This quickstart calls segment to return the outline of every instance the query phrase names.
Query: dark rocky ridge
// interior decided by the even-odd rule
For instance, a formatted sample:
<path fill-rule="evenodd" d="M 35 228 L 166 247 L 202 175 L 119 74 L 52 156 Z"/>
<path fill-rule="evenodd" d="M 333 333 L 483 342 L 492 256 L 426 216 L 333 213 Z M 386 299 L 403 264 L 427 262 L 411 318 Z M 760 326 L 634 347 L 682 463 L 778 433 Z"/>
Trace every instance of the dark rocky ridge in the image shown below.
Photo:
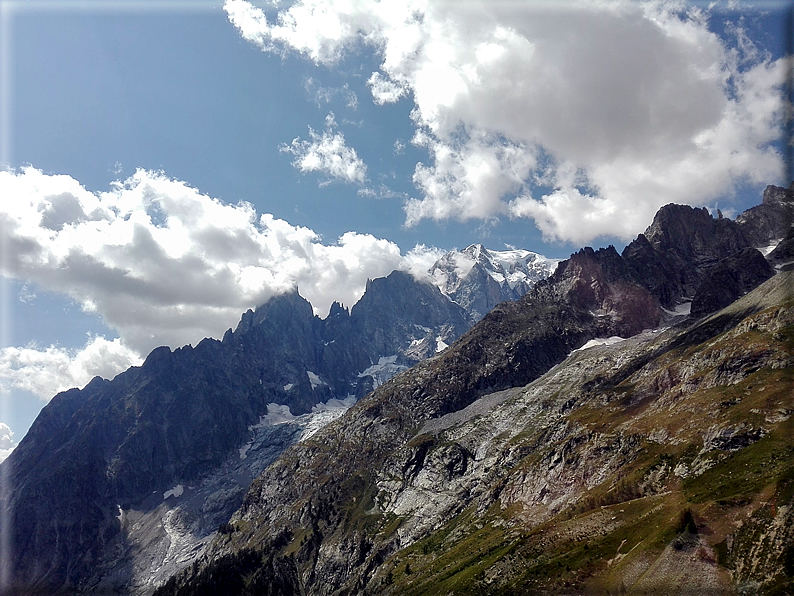
<path fill-rule="evenodd" d="M 763 194 L 762 204 L 751 208 L 739 215 L 736 220 L 750 245 L 758 248 L 769 245 L 773 241 L 778 240 L 786 236 L 794 222 L 794 182 L 788 189 L 771 185 L 766 188 Z"/>
<path fill-rule="evenodd" d="M 693 297 L 708 270 L 721 260 L 751 245 L 738 224 L 730 219 L 714 219 L 705 208 L 699 209 L 678 205 L 667 205 L 660 209 L 650 227 L 624 249 L 623 256 L 632 267 L 635 277 L 656 296 L 664 307 L 672 308 L 681 297 Z"/>
<path fill-rule="evenodd" d="M 727 306 L 774 275 L 774 269 L 757 249 L 751 248 L 746 248 L 720 261 L 708 271 L 707 275 L 698 288 L 691 305 L 691 315 L 697 317 L 702 316 L 721 309 Z"/>
<path fill-rule="evenodd" d="M 632 269 L 635 278 L 655 296 L 665 308 L 673 308 L 678 300 L 685 298 L 692 299 L 710 271 L 716 264 L 746 248 L 761 248 L 786 236 L 794 222 L 794 190 L 769 185 L 764 191 L 762 204 L 751 208 L 739 215 L 735 221 L 721 217 L 713 218 L 705 208 L 700 209 L 673 204 L 662 207 L 647 230 L 625 248 L 622 255 Z"/>
<path fill-rule="evenodd" d="M 786 266 L 784 265 L 794 263 L 794 226 L 792 226 L 788 232 L 778 245 L 766 256 L 769 262 L 777 267 Z"/>

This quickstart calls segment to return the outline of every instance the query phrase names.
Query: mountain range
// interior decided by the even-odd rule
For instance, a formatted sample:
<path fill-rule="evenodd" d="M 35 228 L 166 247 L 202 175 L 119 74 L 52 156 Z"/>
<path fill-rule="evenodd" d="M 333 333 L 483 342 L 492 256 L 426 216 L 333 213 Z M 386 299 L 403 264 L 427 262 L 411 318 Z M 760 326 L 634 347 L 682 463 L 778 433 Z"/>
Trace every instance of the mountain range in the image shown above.
<path fill-rule="evenodd" d="M 477 245 L 444 255 L 422 280 L 401 271 L 369 282 L 363 298 L 349 310 L 336 303 L 322 320 L 295 291 L 244 314 L 236 330 L 192 347 L 153 350 L 142 366 L 54 397 L 0 470 L 9 487 L 2 496 L 4 532 L 11 546 L 11 593 L 269 594 L 494 594 L 619 592 L 714 593 L 790 590 L 794 584 L 794 446 L 791 439 L 792 262 L 793 188 L 766 187 L 762 203 L 732 220 L 680 204 L 664 206 L 647 230 L 622 250 L 585 248 L 558 263 L 527 251 L 494 252 Z"/>

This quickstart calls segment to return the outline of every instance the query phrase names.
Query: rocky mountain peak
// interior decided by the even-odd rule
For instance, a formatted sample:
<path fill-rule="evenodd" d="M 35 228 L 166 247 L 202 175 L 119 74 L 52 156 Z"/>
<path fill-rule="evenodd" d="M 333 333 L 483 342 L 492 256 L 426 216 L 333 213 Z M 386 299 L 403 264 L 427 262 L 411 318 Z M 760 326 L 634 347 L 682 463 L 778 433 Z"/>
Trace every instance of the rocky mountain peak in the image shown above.
<path fill-rule="evenodd" d="M 785 237 L 794 222 L 794 182 L 788 189 L 772 185 L 767 186 L 763 194 L 762 204 L 751 208 L 741 214 L 736 218 L 736 222 L 740 225 L 748 241 L 748 245 L 757 248 L 766 247 Z"/>
<path fill-rule="evenodd" d="M 603 333 L 625 337 L 658 325 L 661 314 L 658 301 L 649 291 L 635 280 L 630 266 L 617 252 L 613 246 L 601 249 L 583 248 L 561 263 L 551 277 L 537 285 L 529 295 L 543 297 L 544 301 L 551 303 L 565 301 L 578 310 L 589 312 L 597 318 Z"/>
<path fill-rule="evenodd" d="M 331 306 L 329 311 L 328 318 L 345 317 L 350 315 L 350 311 L 340 303 L 336 301 L 334 301 Z"/>
<path fill-rule="evenodd" d="M 622 254 L 623 258 L 633 270 L 634 278 L 651 291 L 660 301 L 665 308 L 673 309 L 679 301 L 692 299 L 710 269 L 720 261 L 752 245 L 742 223 L 725 218 L 714 218 L 707 209 L 671 204 L 661 208 L 647 230 L 625 248 Z"/>
<path fill-rule="evenodd" d="M 461 251 L 461 253 L 470 257 L 473 261 L 487 260 L 488 256 L 488 250 L 481 244 L 477 243 L 470 245 Z"/>
<path fill-rule="evenodd" d="M 656 250 L 673 254 L 681 258 L 709 259 L 716 253 L 727 255 L 736 252 L 745 246 L 745 239 L 736 223 L 725 218 L 715 219 L 706 208 L 695 208 L 685 205 L 668 204 L 662 207 L 657 213 L 651 225 L 643 234 Z"/>
<path fill-rule="evenodd" d="M 762 204 L 773 205 L 782 205 L 794 203 L 794 182 L 787 188 L 780 187 L 773 185 L 768 185 L 763 192 Z"/>

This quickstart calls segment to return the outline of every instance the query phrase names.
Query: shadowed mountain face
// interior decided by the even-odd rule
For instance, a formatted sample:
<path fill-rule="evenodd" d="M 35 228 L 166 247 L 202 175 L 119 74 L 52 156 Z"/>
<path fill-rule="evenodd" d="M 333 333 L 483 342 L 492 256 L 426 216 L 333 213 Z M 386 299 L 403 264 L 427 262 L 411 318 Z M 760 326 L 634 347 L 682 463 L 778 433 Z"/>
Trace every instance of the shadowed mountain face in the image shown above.
<path fill-rule="evenodd" d="M 204 340 L 194 348 L 154 350 L 141 367 L 130 369 L 112 381 L 96 379 L 84 389 L 60 393 L 43 411 L 21 444 L 2 465 L 12 488 L 3 504 L 13 547 L 13 580 L 21 592 L 129 591 L 136 573 L 129 551 L 136 518 L 140 526 L 173 488 L 207 494 L 184 521 L 204 543 L 164 555 L 165 569 L 176 569 L 198 562 L 169 583 L 164 593 L 217 593 L 220 577 L 230 593 L 356 593 L 389 585 L 384 572 L 397 569 L 393 556 L 431 531 L 416 518 L 447 522 L 473 503 L 464 493 L 479 494 L 464 480 L 451 496 L 439 487 L 465 478 L 487 444 L 460 444 L 451 434 L 441 443 L 424 439 L 420 430 L 432 421 L 448 420 L 498 393 L 526 386 L 569 358 L 570 353 L 594 338 L 629 337 L 657 327 L 670 316 L 662 311 L 694 296 L 705 296 L 703 313 L 722 305 L 728 284 L 715 268 L 720 262 L 729 277 L 761 253 L 741 252 L 764 235 L 756 229 L 750 241 L 742 222 L 711 218 L 705 211 L 670 204 L 661 210 L 650 227 L 619 255 L 614 248 L 580 250 L 516 302 L 501 302 L 467 332 L 472 315 L 433 286 L 399 272 L 369 283 L 365 295 L 349 312 L 337 304 L 323 321 L 297 293 L 283 295 L 244 315 L 235 331 L 228 331 L 222 341 Z M 257 466 L 241 469 L 237 455 L 271 404 L 287 405 L 294 416 L 332 398 L 361 397 L 378 388 L 340 419 L 294 446 L 262 473 L 278 452 L 255 459 Z M 617 370 L 602 370 L 578 360 L 591 373 L 577 378 L 577 392 L 615 386 L 685 340 L 694 346 L 732 327 L 746 315 L 737 313 L 726 319 L 717 319 L 650 351 L 626 352 Z M 536 414 L 553 417 L 571 410 L 564 385 L 554 394 L 538 397 Z M 551 425 L 530 443 L 518 442 L 505 470 L 557 435 Z M 768 190 L 751 221 L 766 221 L 765 209 L 777 209 L 790 195 Z M 506 479 L 476 489 L 492 495 L 476 511 L 497 507 Z M 158 545 L 176 543 L 174 514 L 161 524 Z M 747 293 L 763 276 L 740 275 L 730 292 Z M 380 386 L 384 365 L 403 368 L 420 363 Z M 226 519 L 242 503 L 241 509 L 207 547 L 214 522 Z M 136 556 L 151 559 L 152 548 L 138 541 Z M 580 487 L 566 496 L 565 503 L 575 503 L 584 496 Z M 636 444 L 628 442 L 621 452 L 629 459 Z M 413 491 L 403 499 L 397 485 Z M 278 438 L 282 449 L 294 439 Z M 243 488 L 255 479 L 243 501 Z"/>
<path fill-rule="evenodd" d="M 786 236 L 794 222 L 794 183 L 788 188 L 783 188 L 771 185 L 764 190 L 762 204 L 749 209 L 737 217 L 736 221 L 752 247 L 765 247 Z"/>
<path fill-rule="evenodd" d="M 682 297 L 692 299 L 710 271 L 717 263 L 746 248 L 763 248 L 775 243 L 785 236 L 794 221 L 794 190 L 769 185 L 764 192 L 762 204 L 747 210 L 734 221 L 721 217 L 713 219 L 707 210 L 672 204 L 660 209 L 649 228 L 625 248 L 622 255 L 633 270 L 635 278 L 655 296 L 665 308 L 673 308 Z"/>
<path fill-rule="evenodd" d="M 710 269 L 706 277 L 700 285 L 692 301 L 691 312 L 692 316 L 703 316 L 727 306 L 774 275 L 774 269 L 759 251 L 753 248 L 746 248 L 718 262 L 714 267 Z"/>

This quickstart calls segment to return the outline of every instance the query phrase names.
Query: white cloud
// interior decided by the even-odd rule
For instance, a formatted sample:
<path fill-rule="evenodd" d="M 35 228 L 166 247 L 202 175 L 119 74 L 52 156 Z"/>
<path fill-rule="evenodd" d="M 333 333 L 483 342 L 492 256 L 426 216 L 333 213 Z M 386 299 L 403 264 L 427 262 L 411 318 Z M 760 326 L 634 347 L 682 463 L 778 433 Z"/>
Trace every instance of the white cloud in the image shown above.
<path fill-rule="evenodd" d="M 56 346 L 50 346 L 44 349 L 33 347 L 18 348 L 8 347 L 0 350 L 0 390 L 18 389 L 31 392 L 43 400 L 48 400 L 57 393 L 75 387 L 81 388 L 96 376 L 110 379 L 123 370 L 141 363 L 140 356 L 128 348 L 117 338 L 110 342 L 100 335 L 90 339 L 81 350 L 69 350 Z M 0 435 L 0 453 L 3 447 Z"/>
<path fill-rule="evenodd" d="M 408 225 L 425 218 L 486 219 L 502 214 L 533 218 L 547 237 L 584 243 L 604 233 L 628 238 L 641 231 L 661 205 L 670 202 L 706 205 L 721 197 L 729 199 L 738 183 L 748 181 L 759 185 L 778 180 L 783 158 L 772 146 L 782 135 L 784 65 L 753 45 L 739 24 L 728 28 L 726 40 L 707 29 L 708 13 L 677 1 L 538 2 L 434 2 L 422 0 L 401 3 L 298 0 L 268 22 L 263 12 L 244 0 L 226 0 L 225 9 L 243 37 L 269 51 L 295 51 L 320 64 L 331 66 L 343 56 L 368 48 L 381 58 L 381 66 L 368 80 L 375 102 L 382 105 L 409 94 L 414 102 L 415 142 L 428 147 L 432 162 L 417 165 L 413 180 L 421 196 L 405 203 Z"/>
<path fill-rule="evenodd" d="M 350 183 L 364 184 L 367 180 L 366 171 L 366 166 L 353 148 L 347 146 L 343 135 L 338 129 L 332 112 L 326 118 L 326 129 L 321 133 L 317 133 L 309 126 L 310 140 L 294 139 L 289 145 L 285 144 L 281 145 L 280 150 L 295 156 L 292 165 L 303 173 L 316 172 L 324 174 L 328 177 L 321 185 L 326 184 L 334 180 Z"/>
<path fill-rule="evenodd" d="M 414 225 L 424 218 L 443 219 L 454 217 L 461 219 L 487 219 L 507 211 L 507 207 L 499 198 L 507 193 L 515 192 L 524 185 L 524 181 L 537 163 L 532 148 L 511 143 L 504 140 L 483 135 L 480 139 L 468 138 L 450 145 L 425 136 L 425 144 L 434 160 L 432 166 L 418 163 L 413 177 L 414 184 L 423 192 L 424 198 L 408 200 L 405 207 L 407 225 Z"/>
<path fill-rule="evenodd" d="M 220 337 L 227 328 L 235 326 L 242 312 L 296 286 L 322 317 L 335 299 L 351 307 L 363 294 L 367 279 L 383 276 L 398 268 L 410 269 L 410 260 L 403 257 L 397 244 L 365 234 L 346 233 L 334 243 L 325 245 L 311 229 L 294 226 L 269 214 L 259 216 L 250 204 L 227 205 L 163 174 L 140 170 L 124 182 L 115 183 L 108 192 L 91 193 L 69 176 L 45 174 L 31 167 L 18 172 L 0 172 L 0 195 L 9 199 L 0 203 L 0 243 L 7 249 L 1 274 L 34 284 L 39 289 L 68 295 L 88 311 L 97 313 L 121 338 L 112 342 L 97 338 L 78 353 L 58 349 L 10 348 L 3 352 L 2 377 L 15 386 L 26 387 L 40 395 L 50 395 L 57 388 L 81 384 L 95 374 L 111 376 L 158 345 L 179 346 L 209 337 Z M 116 368 L 102 372 L 93 361 L 100 354 Z M 40 370 L 42 375 L 24 376 L 23 371 Z"/>
<path fill-rule="evenodd" d="M 409 272 L 416 278 L 420 280 L 429 280 L 430 277 L 428 273 L 431 267 L 442 257 L 446 254 L 445 250 L 434 247 L 429 247 L 422 244 L 418 244 L 406 254 L 404 260 L 404 264 L 401 268 Z"/>
<path fill-rule="evenodd" d="M 400 85 L 392 80 L 385 77 L 380 72 L 373 72 L 367 83 L 370 88 L 375 103 L 381 105 L 388 103 L 393 103 L 397 101 L 406 94 L 407 90 L 406 86 Z"/>

